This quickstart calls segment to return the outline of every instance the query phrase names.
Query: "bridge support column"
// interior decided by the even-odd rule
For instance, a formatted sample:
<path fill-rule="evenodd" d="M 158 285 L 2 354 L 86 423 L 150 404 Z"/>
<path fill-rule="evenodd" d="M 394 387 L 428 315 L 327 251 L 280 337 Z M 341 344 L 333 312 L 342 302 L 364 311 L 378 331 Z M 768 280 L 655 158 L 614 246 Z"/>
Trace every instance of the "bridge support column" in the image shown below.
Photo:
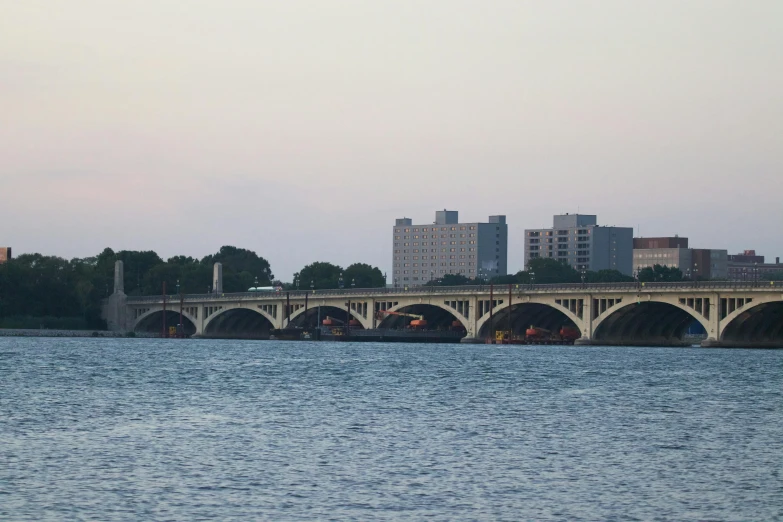
<path fill-rule="evenodd" d="M 478 302 L 478 296 L 471 296 L 469 300 L 469 311 L 468 324 L 466 325 L 467 331 L 466 336 L 460 340 L 461 343 L 482 343 L 482 341 L 479 337 L 478 326 L 479 319 L 478 315 L 479 311 Z"/>
<path fill-rule="evenodd" d="M 203 335 L 204 331 L 205 314 L 206 306 L 204 305 L 198 305 L 197 311 L 198 317 L 196 321 L 196 331 L 195 336 L 199 336 Z"/>
<path fill-rule="evenodd" d="M 582 337 L 574 341 L 574 345 L 591 345 L 594 333 L 593 330 L 593 302 L 592 295 L 588 294 L 583 297 L 582 328 Z"/>
<path fill-rule="evenodd" d="M 721 345 L 721 324 L 720 315 L 721 311 L 720 306 L 720 293 L 716 293 L 709 296 L 710 301 L 708 311 L 707 309 L 709 326 L 707 329 L 707 338 L 699 344 L 704 347 L 715 347 Z"/>

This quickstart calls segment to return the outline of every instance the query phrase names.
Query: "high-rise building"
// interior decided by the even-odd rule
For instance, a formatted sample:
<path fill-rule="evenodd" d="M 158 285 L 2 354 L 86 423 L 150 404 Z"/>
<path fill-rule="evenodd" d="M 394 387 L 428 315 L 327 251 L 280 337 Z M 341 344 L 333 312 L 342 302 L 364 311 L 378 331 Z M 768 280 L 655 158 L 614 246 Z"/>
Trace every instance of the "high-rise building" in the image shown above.
<path fill-rule="evenodd" d="M 507 254 L 508 232 L 505 215 L 490 216 L 487 223 L 474 222 L 460 223 L 457 211 L 436 211 L 435 223 L 414 225 L 411 218 L 397 218 L 393 230 L 393 285 L 398 286 L 414 286 L 421 285 L 448 274 L 458 274 L 470 278 L 482 277 L 487 278 L 507 274 Z"/>
<path fill-rule="evenodd" d="M 645 268 L 651 268 L 656 265 L 679 269 L 687 279 L 721 279 L 727 277 L 727 251 L 716 249 L 694 249 L 688 247 L 688 238 L 675 236 L 673 237 L 634 238 L 633 263 L 634 274 Z"/>
<path fill-rule="evenodd" d="M 633 229 L 628 227 L 598 226 L 596 215 L 567 214 L 554 216 L 552 229 L 525 229 L 525 266 L 531 259 L 542 258 L 551 258 L 569 265 L 577 269 L 596 271 L 606 269 L 613 269 L 627 275 L 632 274 Z"/>
<path fill-rule="evenodd" d="M 12 258 L 12 251 L 11 247 L 0 247 L 0 264 L 4 263 Z"/>

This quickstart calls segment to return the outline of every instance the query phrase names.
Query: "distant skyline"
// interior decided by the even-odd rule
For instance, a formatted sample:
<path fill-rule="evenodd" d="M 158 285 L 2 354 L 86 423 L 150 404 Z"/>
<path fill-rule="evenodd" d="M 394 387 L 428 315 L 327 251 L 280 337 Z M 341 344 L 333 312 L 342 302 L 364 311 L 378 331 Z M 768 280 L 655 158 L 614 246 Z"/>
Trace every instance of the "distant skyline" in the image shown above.
<path fill-rule="evenodd" d="M 726 249 L 732 254 L 751 248 L 770 260 L 783 255 L 781 190 L 783 186 L 783 2 L 710 0 L 497 1 L 452 0 L 214 1 L 148 0 L 120 3 L 97 0 L 0 0 L 0 246 L 12 246 L 15 255 L 34 252 L 71 258 L 95 255 L 107 246 L 117 250 L 154 250 L 164 258 L 181 254 L 201 258 L 228 244 L 250 249 L 269 260 L 274 274 L 284 280 L 310 262 L 369 263 L 391 274 L 391 230 L 397 217 L 431 223 L 437 209 L 459 210 L 461 221 L 485 221 L 489 215 L 506 214 L 509 226 L 509 271 L 523 269 L 524 228 L 549 227 L 554 213 L 597 214 L 599 224 L 632 227 L 643 236 L 688 236 L 692 247 Z"/>

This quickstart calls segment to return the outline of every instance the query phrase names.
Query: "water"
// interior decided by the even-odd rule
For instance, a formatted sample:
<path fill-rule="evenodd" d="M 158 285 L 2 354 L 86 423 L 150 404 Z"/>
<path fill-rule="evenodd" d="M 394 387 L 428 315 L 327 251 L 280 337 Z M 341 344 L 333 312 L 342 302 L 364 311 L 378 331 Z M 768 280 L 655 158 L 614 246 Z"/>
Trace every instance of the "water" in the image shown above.
<path fill-rule="evenodd" d="M 439 345 L 15 338 L 0 340 L 0 520 L 507 520 L 782 520 L 783 508 L 783 351 Z"/>

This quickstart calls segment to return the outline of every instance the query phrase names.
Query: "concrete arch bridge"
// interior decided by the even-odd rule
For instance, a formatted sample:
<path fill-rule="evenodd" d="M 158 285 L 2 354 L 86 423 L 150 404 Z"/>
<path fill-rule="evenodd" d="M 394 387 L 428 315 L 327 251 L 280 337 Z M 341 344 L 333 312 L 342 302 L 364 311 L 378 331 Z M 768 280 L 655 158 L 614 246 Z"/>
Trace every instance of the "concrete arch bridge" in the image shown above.
<path fill-rule="evenodd" d="M 580 331 L 579 344 L 667 346 L 690 345 L 689 330 L 704 332 L 703 346 L 752 347 L 783 347 L 783 285 L 772 283 L 685 282 L 639 284 L 635 283 L 536 285 L 388 288 L 249 293 L 130 297 L 118 291 L 104 302 L 104 315 L 113 331 L 161 331 L 164 314 L 168 325 L 178 325 L 181 311 L 186 335 L 223 337 L 266 338 L 271 330 L 289 327 L 314 327 L 328 316 L 344 323 L 352 320 L 355 328 L 402 328 L 411 320 L 408 316 L 383 313 L 387 311 L 424 316 L 431 329 L 464 329 L 465 340 L 483 341 L 501 330 L 522 334 L 530 325 L 553 330 L 566 326 Z"/>

